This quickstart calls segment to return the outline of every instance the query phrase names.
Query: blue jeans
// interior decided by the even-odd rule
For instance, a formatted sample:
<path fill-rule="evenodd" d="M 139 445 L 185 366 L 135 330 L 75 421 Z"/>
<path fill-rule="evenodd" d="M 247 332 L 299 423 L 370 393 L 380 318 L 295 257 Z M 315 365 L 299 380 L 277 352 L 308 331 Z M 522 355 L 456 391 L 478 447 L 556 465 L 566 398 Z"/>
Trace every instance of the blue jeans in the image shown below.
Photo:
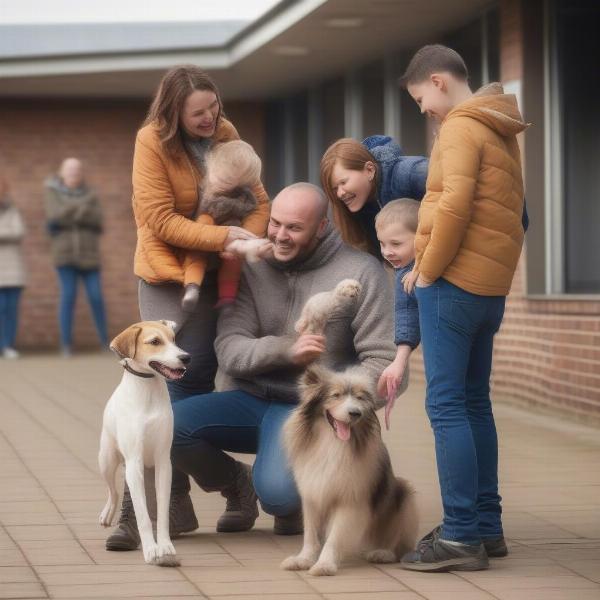
<path fill-rule="evenodd" d="M 79 277 L 83 281 L 91 308 L 98 335 L 103 346 L 108 346 L 108 338 L 105 311 L 100 282 L 100 272 L 97 268 L 87 270 L 72 266 L 62 266 L 57 268 L 61 289 L 59 313 L 59 322 L 62 347 L 70 347 L 72 343 L 72 324 Z"/>
<path fill-rule="evenodd" d="M 236 471 L 234 459 L 223 451 L 257 454 L 253 469 L 254 487 L 264 511 L 275 516 L 286 516 L 300 510 L 301 503 L 281 441 L 281 428 L 296 405 L 267 401 L 239 390 L 192 396 L 173 403 L 174 421 L 174 438 L 172 452 L 172 462 L 176 468 L 192 476 L 205 491 L 223 490 L 233 483 Z"/>
<path fill-rule="evenodd" d="M 18 314 L 18 307 L 20 296 L 22 291 L 22 287 L 0 287 L 0 350 L 14 347 L 17 332 Z"/>
<path fill-rule="evenodd" d="M 483 538 L 501 536 L 502 532 L 500 497 L 498 493 L 498 441 L 491 405 L 489 381 L 492 363 L 493 339 L 500 326 L 504 314 L 505 296 L 484 297 L 467 292 L 443 279 L 439 279 L 427 288 L 417 287 L 416 294 L 419 306 L 421 333 L 427 385 L 426 407 L 434 435 L 438 473 L 444 512 L 442 539 L 477 544 Z"/>

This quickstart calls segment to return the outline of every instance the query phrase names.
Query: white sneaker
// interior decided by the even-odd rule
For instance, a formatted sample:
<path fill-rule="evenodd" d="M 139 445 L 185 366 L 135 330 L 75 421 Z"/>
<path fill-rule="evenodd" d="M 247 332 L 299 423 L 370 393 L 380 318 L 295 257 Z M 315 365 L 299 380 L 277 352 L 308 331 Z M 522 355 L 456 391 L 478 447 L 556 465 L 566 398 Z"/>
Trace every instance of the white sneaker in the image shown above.
<path fill-rule="evenodd" d="M 6 359 L 17 359 L 20 357 L 20 353 L 16 350 L 14 348 L 8 347 L 3 350 L 3 357 Z"/>

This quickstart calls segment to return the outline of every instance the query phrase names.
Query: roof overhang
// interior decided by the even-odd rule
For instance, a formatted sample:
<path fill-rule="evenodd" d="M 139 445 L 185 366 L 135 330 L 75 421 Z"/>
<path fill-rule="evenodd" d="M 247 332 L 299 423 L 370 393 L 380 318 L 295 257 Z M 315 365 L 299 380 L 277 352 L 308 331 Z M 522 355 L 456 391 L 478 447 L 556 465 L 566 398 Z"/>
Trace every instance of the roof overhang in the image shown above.
<path fill-rule="evenodd" d="M 152 95 L 164 71 L 175 64 L 194 63 L 211 72 L 217 81 L 224 97 L 228 99 L 260 99 L 290 92 L 344 72 L 351 65 L 356 66 L 387 54 L 433 41 L 477 17 L 492 4 L 488 0 L 360 0 L 284 0 L 258 20 L 234 34 L 225 43 L 208 46 L 201 39 L 196 46 L 155 49 L 133 49 L 37 56 L 5 56 L 0 59 L 0 97 L 80 97 L 145 98 Z"/>

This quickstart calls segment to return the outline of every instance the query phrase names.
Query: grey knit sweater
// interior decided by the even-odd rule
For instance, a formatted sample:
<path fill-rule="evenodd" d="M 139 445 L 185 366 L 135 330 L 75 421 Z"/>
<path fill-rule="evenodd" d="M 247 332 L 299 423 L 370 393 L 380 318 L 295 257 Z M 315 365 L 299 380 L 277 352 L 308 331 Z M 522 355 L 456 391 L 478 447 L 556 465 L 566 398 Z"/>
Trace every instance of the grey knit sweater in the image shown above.
<path fill-rule="evenodd" d="M 339 370 L 351 365 L 360 364 L 375 381 L 395 357 L 393 312 L 393 295 L 386 275 L 381 265 L 374 257 L 346 246 L 335 229 L 330 228 L 313 253 L 303 261 L 288 265 L 271 260 L 245 265 L 237 302 L 220 315 L 215 346 L 220 369 L 232 379 L 231 386 L 268 400 L 297 403 L 296 382 L 302 370 L 291 363 L 290 349 L 297 336 L 293 328 L 306 301 L 314 294 L 333 289 L 337 283 L 346 278 L 358 279 L 363 289 L 354 308 L 332 315 L 325 331 L 327 350 L 322 360 L 327 366 Z"/>

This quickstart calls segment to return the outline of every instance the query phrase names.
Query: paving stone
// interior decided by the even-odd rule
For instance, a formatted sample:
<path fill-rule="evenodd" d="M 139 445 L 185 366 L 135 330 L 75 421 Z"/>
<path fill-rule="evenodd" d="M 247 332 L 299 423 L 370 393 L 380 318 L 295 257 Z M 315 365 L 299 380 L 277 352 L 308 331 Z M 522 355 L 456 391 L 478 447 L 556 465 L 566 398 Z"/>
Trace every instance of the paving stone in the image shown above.
<path fill-rule="evenodd" d="M 94 598 L 217 598 L 221 600 L 393 600 L 481 600 L 597 600 L 600 596 L 600 483 L 600 443 L 597 436 L 547 421 L 503 405 L 494 406 L 500 441 L 501 491 L 504 498 L 504 523 L 510 551 L 509 557 L 491 562 L 490 570 L 470 573 L 421 574 L 403 570 L 397 565 L 371 565 L 358 558 L 345 561 L 335 577 L 316 578 L 304 573 L 282 571 L 279 566 L 284 557 L 299 552 L 302 536 L 285 538 L 272 535 L 273 518 L 262 512 L 252 532 L 226 535 L 214 533 L 215 524 L 225 505 L 220 494 L 206 494 L 194 485 L 192 497 L 201 528 L 174 541 L 182 566 L 172 570 L 144 564 L 142 552 L 106 552 L 104 545 L 109 532 L 96 524 L 107 493 L 97 470 L 97 451 L 103 405 L 121 375 L 113 360 L 91 354 L 76 358 L 81 381 L 65 377 L 65 365 L 58 357 L 34 356 L 10 364 L 0 361 L 0 415 L 0 486 L 3 491 L 0 507 L 0 598 L 47 598 L 46 589 L 53 599 Z M 423 389 L 414 385 L 393 412 L 391 430 L 383 432 L 396 473 L 409 479 L 416 488 L 421 518 L 419 533 L 423 535 L 440 522 L 441 509 L 432 436 L 423 407 Z"/>

